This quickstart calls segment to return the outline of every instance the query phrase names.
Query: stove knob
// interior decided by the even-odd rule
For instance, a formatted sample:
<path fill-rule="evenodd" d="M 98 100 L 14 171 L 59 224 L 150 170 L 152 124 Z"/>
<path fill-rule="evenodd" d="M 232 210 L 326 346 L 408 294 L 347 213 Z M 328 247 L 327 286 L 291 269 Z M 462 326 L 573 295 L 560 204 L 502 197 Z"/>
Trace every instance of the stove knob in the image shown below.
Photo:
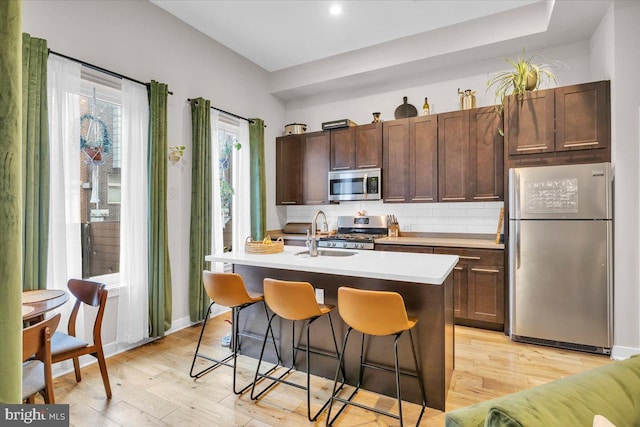
<path fill-rule="evenodd" d="M 331 246 L 334 247 L 336 247 L 336 242 L 332 242 Z"/>
<path fill-rule="evenodd" d="M 356 244 L 356 248 L 358 249 L 362 249 L 364 246 L 361 242 L 360 244 Z"/>

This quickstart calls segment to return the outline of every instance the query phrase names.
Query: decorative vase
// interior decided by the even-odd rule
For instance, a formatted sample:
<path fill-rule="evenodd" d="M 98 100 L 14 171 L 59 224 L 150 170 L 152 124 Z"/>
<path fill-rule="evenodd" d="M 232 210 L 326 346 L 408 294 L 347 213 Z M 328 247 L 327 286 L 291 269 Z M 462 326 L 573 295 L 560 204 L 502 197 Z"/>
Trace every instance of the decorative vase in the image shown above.
<path fill-rule="evenodd" d="M 536 71 L 532 70 L 527 74 L 527 78 L 525 88 L 526 91 L 532 91 L 536 89 L 538 80 L 538 75 Z"/>
<path fill-rule="evenodd" d="M 373 118 L 372 124 L 373 123 L 377 123 L 381 122 L 380 115 L 382 114 L 379 112 L 374 112 L 373 114 L 372 112 Z"/>

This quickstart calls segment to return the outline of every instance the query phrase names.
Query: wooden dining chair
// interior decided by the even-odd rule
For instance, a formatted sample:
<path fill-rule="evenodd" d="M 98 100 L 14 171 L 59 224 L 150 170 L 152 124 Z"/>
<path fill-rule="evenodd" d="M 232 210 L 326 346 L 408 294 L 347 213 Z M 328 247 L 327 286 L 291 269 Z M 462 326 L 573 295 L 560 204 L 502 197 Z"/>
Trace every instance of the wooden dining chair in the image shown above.
<path fill-rule="evenodd" d="M 105 284 L 84 280 L 72 279 L 68 281 L 68 289 L 77 299 L 70 316 L 68 326 L 68 333 L 56 332 L 53 336 L 51 341 L 52 363 L 73 359 L 76 381 L 80 383 L 81 379 L 79 356 L 84 355 L 90 355 L 97 358 L 107 398 L 111 399 L 112 395 L 103 348 L 101 334 L 101 329 L 108 293 Z M 76 337 L 76 322 L 79 309 L 82 303 L 98 308 L 93 328 L 93 344 L 89 343 Z"/>
<path fill-rule="evenodd" d="M 62 315 L 58 314 L 57 315 L 29 327 L 23 329 L 23 355 L 22 378 L 22 400 L 31 404 L 35 402 L 35 394 L 40 393 L 43 397 L 46 404 L 55 404 L 52 373 L 51 336 L 55 331 Z"/>

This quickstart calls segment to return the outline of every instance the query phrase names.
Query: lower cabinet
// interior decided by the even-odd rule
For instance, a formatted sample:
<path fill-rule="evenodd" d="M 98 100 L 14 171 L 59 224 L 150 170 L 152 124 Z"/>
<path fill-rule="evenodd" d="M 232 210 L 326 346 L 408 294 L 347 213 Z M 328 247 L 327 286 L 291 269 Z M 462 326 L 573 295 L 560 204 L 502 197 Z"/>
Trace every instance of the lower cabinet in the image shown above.
<path fill-rule="evenodd" d="M 505 318 L 505 287 L 504 250 L 417 246 L 389 244 L 375 244 L 375 250 L 403 252 L 445 254 L 459 255 L 459 262 L 453 269 L 454 292 L 454 311 L 455 323 L 459 324 L 498 330 L 503 330 Z"/>
<path fill-rule="evenodd" d="M 465 324 L 469 321 L 487 322 L 493 324 L 487 326 L 494 326 L 501 329 L 504 324 L 505 311 L 504 301 L 505 295 L 504 254 L 502 250 L 467 249 L 457 248 L 434 248 L 434 254 L 451 254 L 459 256 L 459 261 L 454 270 L 454 310 L 457 323 Z"/>

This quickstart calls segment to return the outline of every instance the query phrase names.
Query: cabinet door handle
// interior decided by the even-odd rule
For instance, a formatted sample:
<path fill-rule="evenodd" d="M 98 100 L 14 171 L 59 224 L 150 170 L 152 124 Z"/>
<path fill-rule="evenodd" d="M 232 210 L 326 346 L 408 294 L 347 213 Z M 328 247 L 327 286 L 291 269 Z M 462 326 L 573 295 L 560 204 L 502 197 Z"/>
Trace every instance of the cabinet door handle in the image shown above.
<path fill-rule="evenodd" d="M 458 266 L 454 267 L 454 270 L 458 270 L 459 271 L 463 270 L 463 267 L 456 267 Z"/>
<path fill-rule="evenodd" d="M 593 142 L 574 143 L 572 143 L 564 144 L 564 147 L 575 147 L 586 146 L 597 145 L 599 144 L 598 140 Z"/>
<path fill-rule="evenodd" d="M 297 202 L 293 201 L 284 201 L 279 204 L 288 205 L 293 204 L 297 204 Z"/>
<path fill-rule="evenodd" d="M 403 202 L 406 200 L 403 198 L 387 198 L 383 200 L 385 201 L 398 202 Z"/>
<path fill-rule="evenodd" d="M 486 200 L 495 199 L 499 199 L 499 196 L 474 196 L 474 200 Z"/>
<path fill-rule="evenodd" d="M 538 150 L 547 148 L 547 146 L 545 145 L 539 145 L 541 146 L 523 147 L 516 148 L 516 151 L 527 151 Z"/>
<path fill-rule="evenodd" d="M 479 272 L 494 273 L 499 273 L 499 270 L 493 269 L 474 268 L 473 268 L 471 270 L 475 272 Z"/>
<path fill-rule="evenodd" d="M 432 197 L 415 197 L 410 200 L 417 201 L 432 201 L 435 199 Z"/>
<path fill-rule="evenodd" d="M 377 164 L 369 164 L 365 165 L 359 165 L 358 168 L 370 168 L 377 167 Z"/>
<path fill-rule="evenodd" d="M 462 200 L 466 200 L 466 198 L 464 197 L 443 197 L 442 200 L 445 201 L 453 201 Z"/>
<path fill-rule="evenodd" d="M 475 256 L 465 256 L 459 255 L 459 259 L 474 260 L 479 260 L 482 258 Z"/>
<path fill-rule="evenodd" d="M 343 167 L 333 167 L 332 170 L 342 170 L 349 169 L 349 167 L 347 166 Z"/>

